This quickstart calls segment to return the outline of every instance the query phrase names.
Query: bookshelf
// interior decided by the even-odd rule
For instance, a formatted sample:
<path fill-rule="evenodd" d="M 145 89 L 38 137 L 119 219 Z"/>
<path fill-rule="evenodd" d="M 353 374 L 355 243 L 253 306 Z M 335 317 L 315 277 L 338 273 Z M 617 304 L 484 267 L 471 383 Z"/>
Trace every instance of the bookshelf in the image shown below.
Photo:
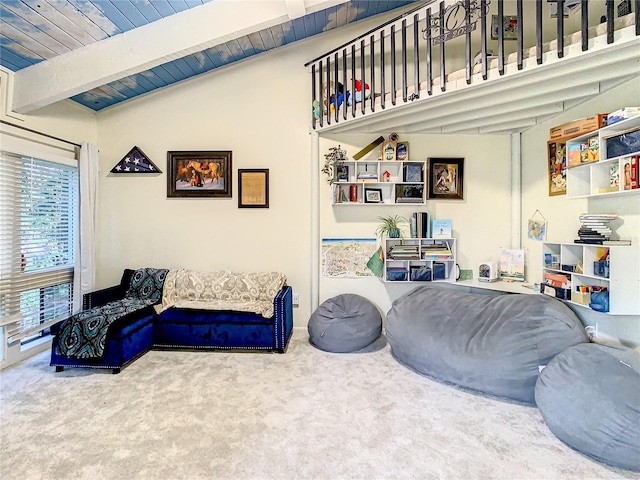
<path fill-rule="evenodd" d="M 572 198 L 580 198 L 613 195 L 622 195 L 637 194 L 640 190 L 638 186 L 638 169 L 640 169 L 640 147 L 633 148 L 640 144 L 640 116 L 636 116 L 602 128 L 594 132 L 585 134 L 566 140 L 567 166 L 567 197 Z M 635 185 L 631 186 L 625 183 L 625 168 L 630 170 L 635 169 Z M 589 157 L 589 150 L 598 152 Z"/>
<path fill-rule="evenodd" d="M 456 240 L 452 238 L 437 239 L 433 238 L 386 238 L 385 243 L 384 270 L 383 281 L 388 282 L 439 282 L 454 283 L 457 277 L 456 260 Z"/>
<path fill-rule="evenodd" d="M 426 200 L 425 193 L 426 188 L 425 177 L 425 161 L 345 161 L 336 169 L 332 191 L 332 204 L 337 206 L 348 205 L 424 205 Z"/>
<path fill-rule="evenodd" d="M 560 243 L 544 242 L 543 247 L 543 282 L 555 286 L 560 298 L 568 302 L 589 309 L 591 286 L 599 289 L 606 288 L 609 293 L 609 311 L 604 313 L 615 315 L 640 315 L 640 297 L 638 293 L 640 285 L 640 274 L 637 267 L 640 263 L 640 250 L 637 246 Z"/>

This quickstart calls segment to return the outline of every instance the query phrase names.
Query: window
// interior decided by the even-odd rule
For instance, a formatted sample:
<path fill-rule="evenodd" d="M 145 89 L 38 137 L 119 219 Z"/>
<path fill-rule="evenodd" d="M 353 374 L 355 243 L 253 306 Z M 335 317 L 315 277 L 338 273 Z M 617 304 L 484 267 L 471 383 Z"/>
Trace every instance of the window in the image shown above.
<path fill-rule="evenodd" d="M 0 152 L 0 319 L 17 313 L 21 315 L 20 329 L 10 332 L 23 343 L 41 335 L 53 323 L 72 313 L 75 237 L 77 218 L 78 188 L 78 167 Z"/>

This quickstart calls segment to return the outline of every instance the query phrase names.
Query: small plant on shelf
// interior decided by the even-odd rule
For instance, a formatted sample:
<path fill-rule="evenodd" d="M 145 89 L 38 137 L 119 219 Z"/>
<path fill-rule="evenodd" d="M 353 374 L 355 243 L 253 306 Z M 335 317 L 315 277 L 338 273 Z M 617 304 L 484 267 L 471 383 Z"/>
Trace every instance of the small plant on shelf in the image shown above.
<path fill-rule="evenodd" d="M 402 228 L 403 225 L 408 224 L 408 222 L 403 216 L 394 215 L 396 216 L 378 217 L 381 222 L 375 230 L 375 235 L 382 240 L 384 237 L 393 238 L 404 238 L 404 234 Z"/>
<path fill-rule="evenodd" d="M 330 186 L 334 183 L 335 179 L 335 174 L 338 167 L 342 165 L 342 161 L 343 162 L 347 160 L 346 151 L 340 148 L 340 144 L 336 147 L 331 147 L 328 153 L 324 155 L 325 161 L 321 172 L 327 176 L 327 182 Z"/>

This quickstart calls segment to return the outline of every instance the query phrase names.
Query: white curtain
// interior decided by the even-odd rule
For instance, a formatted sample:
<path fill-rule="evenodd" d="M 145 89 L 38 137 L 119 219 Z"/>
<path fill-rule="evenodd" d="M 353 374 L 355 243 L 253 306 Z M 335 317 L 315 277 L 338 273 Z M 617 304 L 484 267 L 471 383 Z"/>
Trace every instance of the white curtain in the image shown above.
<path fill-rule="evenodd" d="M 78 165 L 80 186 L 79 191 L 79 226 L 76 237 L 76 248 L 74 282 L 74 312 L 80 311 L 82 307 L 82 298 L 84 294 L 93 291 L 95 283 L 95 233 L 97 198 L 97 190 L 99 163 L 99 155 L 97 146 L 85 142 L 81 145 Z"/>

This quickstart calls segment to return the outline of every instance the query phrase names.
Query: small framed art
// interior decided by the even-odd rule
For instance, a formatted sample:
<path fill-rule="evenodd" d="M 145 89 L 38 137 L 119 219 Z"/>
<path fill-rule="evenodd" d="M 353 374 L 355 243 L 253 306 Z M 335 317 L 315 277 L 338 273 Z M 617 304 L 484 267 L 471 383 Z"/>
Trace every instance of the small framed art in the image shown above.
<path fill-rule="evenodd" d="M 423 163 L 405 163 L 403 170 L 403 182 L 423 182 Z"/>
<path fill-rule="evenodd" d="M 232 197 L 232 190 L 231 174 L 232 170 L 232 151 L 167 151 L 167 197 Z"/>
<path fill-rule="evenodd" d="M 516 16 L 511 16 L 503 15 L 503 27 L 504 37 L 502 37 L 506 40 L 516 40 L 517 36 L 518 24 Z M 493 40 L 497 40 L 499 36 L 499 24 L 497 15 L 492 15 L 491 22 L 491 37 Z"/>
<path fill-rule="evenodd" d="M 429 158 L 429 180 L 428 199 L 463 199 L 464 158 Z"/>
<path fill-rule="evenodd" d="M 365 203 L 382 203 L 382 189 L 378 188 L 368 188 L 364 187 L 364 195 Z"/>
<path fill-rule="evenodd" d="M 269 169 L 238 169 L 238 208 L 269 208 Z"/>

